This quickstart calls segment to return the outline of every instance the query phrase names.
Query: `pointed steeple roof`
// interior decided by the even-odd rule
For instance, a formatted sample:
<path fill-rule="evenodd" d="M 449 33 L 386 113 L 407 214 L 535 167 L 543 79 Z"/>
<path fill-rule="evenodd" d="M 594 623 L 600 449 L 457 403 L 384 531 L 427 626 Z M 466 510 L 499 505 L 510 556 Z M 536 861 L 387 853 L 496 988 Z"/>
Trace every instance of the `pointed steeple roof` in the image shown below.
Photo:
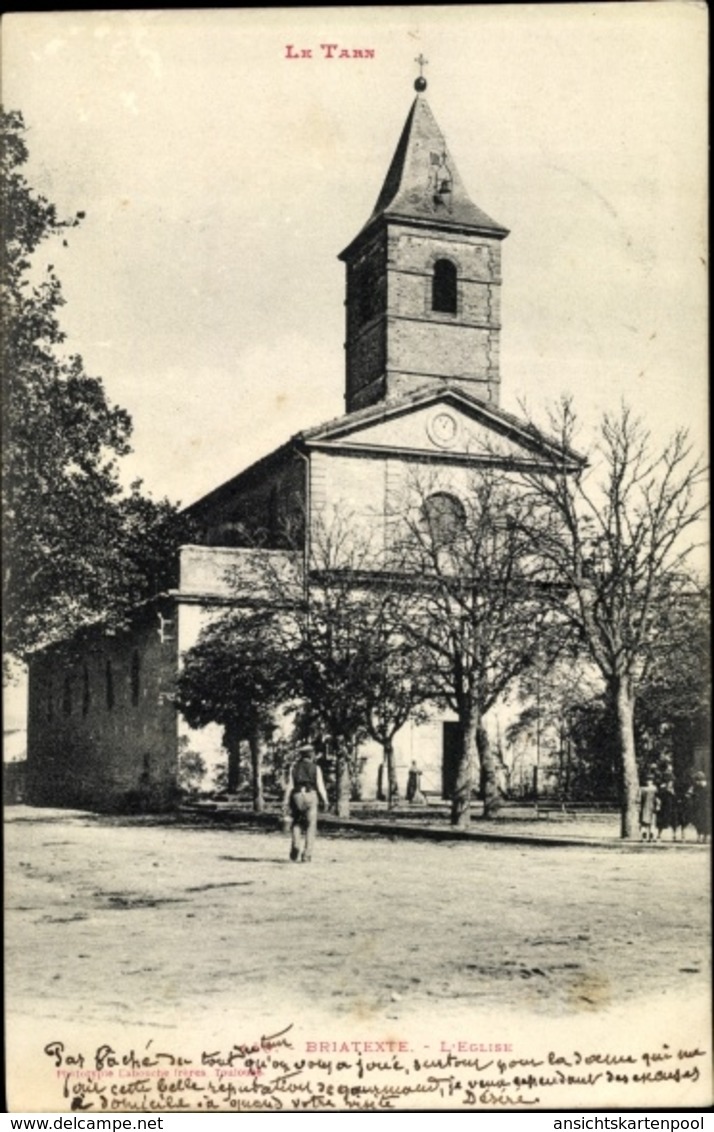
<path fill-rule="evenodd" d="M 408 220 L 446 227 L 475 229 L 499 237 L 507 236 L 508 231 L 474 204 L 467 193 L 445 139 L 423 94 L 418 93 L 412 105 L 382 188 L 371 216 L 357 238 L 358 240 L 381 219 Z"/>

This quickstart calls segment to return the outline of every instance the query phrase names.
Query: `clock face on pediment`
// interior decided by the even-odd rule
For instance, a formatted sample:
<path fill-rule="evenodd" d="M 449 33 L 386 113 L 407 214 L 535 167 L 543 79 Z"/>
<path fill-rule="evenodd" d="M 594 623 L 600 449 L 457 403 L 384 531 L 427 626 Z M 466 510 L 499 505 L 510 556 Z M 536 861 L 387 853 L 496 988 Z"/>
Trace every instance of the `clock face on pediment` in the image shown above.
<path fill-rule="evenodd" d="M 434 444 L 441 448 L 447 449 L 455 446 L 459 438 L 460 427 L 456 416 L 450 411 L 443 409 L 439 409 L 428 417 L 426 424 L 427 435 Z"/>
<path fill-rule="evenodd" d="M 422 454 L 437 460 L 441 457 L 450 462 L 455 459 L 491 460 L 498 457 L 538 459 L 538 447 L 534 442 L 533 435 L 518 435 L 527 431 L 516 419 L 494 411 L 484 404 L 455 404 L 455 398 L 440 398 L 421 405 L 401 404 L 397 402 L 381 411 L 375 409 L 361 412 L 325 426 L 307 437 L 308 441 L 320 443 L 334 450 L 350 449 L 388 457 L 406 454 Z M 542 458 L 547 460 L 547 452 L 543 449 Z"/>

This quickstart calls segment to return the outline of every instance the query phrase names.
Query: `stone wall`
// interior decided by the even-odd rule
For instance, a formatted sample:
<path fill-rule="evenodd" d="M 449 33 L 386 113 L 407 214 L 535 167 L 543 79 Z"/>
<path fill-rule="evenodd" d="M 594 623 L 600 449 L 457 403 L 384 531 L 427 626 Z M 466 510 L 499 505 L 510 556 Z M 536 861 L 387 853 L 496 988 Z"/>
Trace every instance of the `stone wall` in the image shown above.
<path fill-rule="evenodd" d="M 172 601 L 164 601 L 147 606 L 136 618 L 130 630 L 111 635 L 97 627 L 71 642 L 35 655 L 29 667 L 27 799 L 30 804 L 98 809 L 162 808 L 172 803 L 175 794 L 177 725 L 171 698 L 177 655 L 176 609 Z"/>

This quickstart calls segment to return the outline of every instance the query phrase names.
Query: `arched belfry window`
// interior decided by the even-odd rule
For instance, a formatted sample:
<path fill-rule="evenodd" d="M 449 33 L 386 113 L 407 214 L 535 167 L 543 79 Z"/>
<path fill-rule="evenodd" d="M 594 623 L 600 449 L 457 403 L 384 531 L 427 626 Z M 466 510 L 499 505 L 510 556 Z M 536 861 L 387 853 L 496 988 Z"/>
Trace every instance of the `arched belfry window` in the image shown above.
<path fill-rule="evenodd" d="M 422 510 L 423 519 L 427 527 L 429 536 L 434 545 L 442 546 L 453 542 L 463 530 L 466 524 L 466 513 L 462 502 L 455 496 L 446 492 L 438 492 L 429 496 L 424 502 Z"/>
<path fill-rule="evenodd" d="M 449 260 L 439 259 L 434 263 L 432 282 L 432 310 L 444 313 L 457 313 L 457 270 L 455 264 Z"/>

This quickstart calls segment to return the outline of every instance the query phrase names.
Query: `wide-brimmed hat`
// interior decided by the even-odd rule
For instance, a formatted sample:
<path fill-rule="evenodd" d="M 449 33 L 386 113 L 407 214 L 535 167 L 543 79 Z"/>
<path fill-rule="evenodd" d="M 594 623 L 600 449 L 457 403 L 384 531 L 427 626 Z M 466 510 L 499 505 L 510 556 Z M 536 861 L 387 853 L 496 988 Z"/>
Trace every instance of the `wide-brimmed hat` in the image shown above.
<path fill-rule="evenodd" d="M 314 746 L 310 743 L 305 743 L 298 746 L 298 753 L 302 755 L 314 755 L 315 751 Z"/>

